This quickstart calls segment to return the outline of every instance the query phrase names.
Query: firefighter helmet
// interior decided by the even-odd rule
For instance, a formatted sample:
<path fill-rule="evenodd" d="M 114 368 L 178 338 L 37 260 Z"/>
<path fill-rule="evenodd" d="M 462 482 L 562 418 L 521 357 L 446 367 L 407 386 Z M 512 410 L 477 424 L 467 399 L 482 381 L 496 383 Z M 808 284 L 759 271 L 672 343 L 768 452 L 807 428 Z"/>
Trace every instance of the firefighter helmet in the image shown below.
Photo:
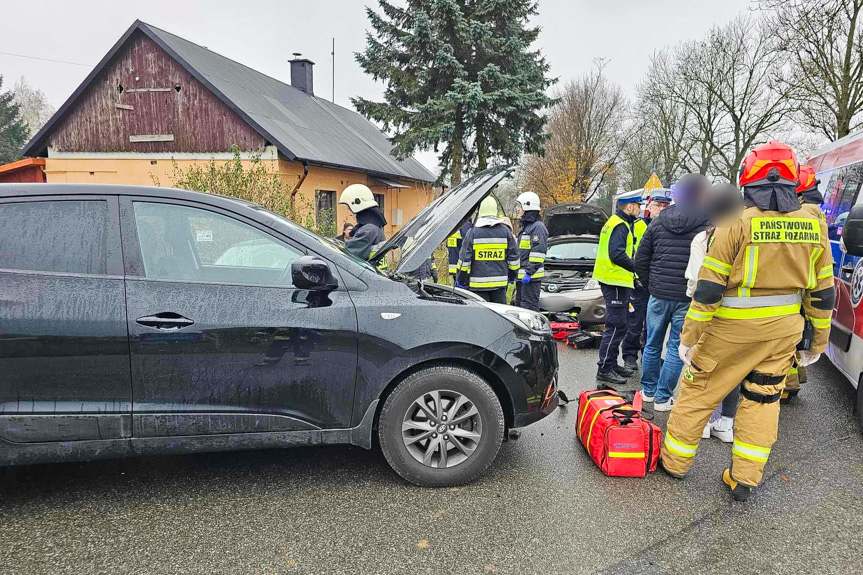
<path fill-rule="evenodd" d="M 479 217 L 498 217 L 498 205 L 496 200 L 491 195 L 482 200 L 479 207 L 478 214 Z"/>
<path fill-rule="evenodd" d="M 799 168 L 797 157 L 793 150 L 785 144 L 772 140 L 755 148 L 744 160 L 740 168 L 739 177 L 739 187 L 754 186 L 769 183 L 783 183 L 797 185 Z"/>
<path fill-rule="evenodd" d="M 521 205 L 523 211 L 540 211 L 540 198 L 536 193 L 528 191 L 521 194 L 517 197 L 516 202 Z"/>
<path fill-rule="evenodd" d="M 372 207 L 379 207 L 371 190 L 366 186 L 362 184 L 351 184 L 342 192 L 339 199 L 339 203 L 347 205 L 354 214 L 358 213 Z"/>
<path fill-rule="evenodd" d="M 799 183 L 796 190 L 797 194 L 799 195 L 818 186 L 819 182 L 813 168 L 807 164 L 801 164 L 799 168 Z"/>

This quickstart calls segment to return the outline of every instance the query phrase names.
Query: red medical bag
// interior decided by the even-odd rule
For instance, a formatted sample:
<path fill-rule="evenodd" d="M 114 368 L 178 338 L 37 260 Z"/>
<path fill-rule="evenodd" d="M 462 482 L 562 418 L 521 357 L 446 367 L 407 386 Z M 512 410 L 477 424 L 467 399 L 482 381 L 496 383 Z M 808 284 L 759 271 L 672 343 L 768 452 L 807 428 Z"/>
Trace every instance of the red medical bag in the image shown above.
<path fill-rule="evenodd" d="M 608 476 L 631 477 L 644 477 L 647 472 L 656 470 L 661 447 L 661 430 L 658 426 L 642 417 L 640 395 L 635 399 L 635 406 L 613 390 L 582 391 L 579 398 L 576 432 L 595 464 Z"/>

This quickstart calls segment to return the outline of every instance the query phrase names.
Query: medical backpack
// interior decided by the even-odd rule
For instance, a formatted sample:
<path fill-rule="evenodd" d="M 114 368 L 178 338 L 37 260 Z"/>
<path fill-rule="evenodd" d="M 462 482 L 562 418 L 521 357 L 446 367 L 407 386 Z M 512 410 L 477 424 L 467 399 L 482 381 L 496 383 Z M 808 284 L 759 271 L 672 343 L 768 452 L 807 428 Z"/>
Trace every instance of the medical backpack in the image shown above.
<path fill-rule="evenodd" d="M 625 477 L 645 477 L 647 472 L 656 471 L 660 452 L 662 432 L 657 425 L 645 418 L 641 410 L 641 396 L 637 393 L 632 403 L 610 388 L 582 392 L 579 397 L 577 422 L 575 426 L 577 435 L 595 464 L 608 476 Z"/>

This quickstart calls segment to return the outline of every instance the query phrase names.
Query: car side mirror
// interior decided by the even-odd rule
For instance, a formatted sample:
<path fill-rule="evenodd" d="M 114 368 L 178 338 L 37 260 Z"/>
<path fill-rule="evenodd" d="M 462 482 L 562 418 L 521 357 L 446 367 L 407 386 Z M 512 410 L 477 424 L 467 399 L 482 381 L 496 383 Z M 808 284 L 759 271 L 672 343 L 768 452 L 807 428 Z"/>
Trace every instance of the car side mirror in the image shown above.
<path fill-rule="evenodd" d="M 322 260 L 314 256 L 303 256 L 294 260 L 291 264 L 291 273 L 292 283 L 296 288 L 310 290 L 332 290 L 338 288 L 338 283 L 334 276 L 328 264 Z"/>
<path fill-rule="evenodd" d="M 863 256 L 863 205 L 857 205 L 852 208 L 849 213 L 843 227 L 841 238 L 846 251 L 849 255 L 856 256 Z"/>

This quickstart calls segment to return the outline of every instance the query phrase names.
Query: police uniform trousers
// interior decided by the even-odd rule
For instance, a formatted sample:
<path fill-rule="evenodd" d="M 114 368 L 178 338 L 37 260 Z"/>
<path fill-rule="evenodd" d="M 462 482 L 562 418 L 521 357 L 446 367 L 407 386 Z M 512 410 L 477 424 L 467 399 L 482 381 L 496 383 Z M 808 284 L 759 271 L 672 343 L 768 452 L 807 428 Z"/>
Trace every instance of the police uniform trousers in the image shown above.
<path fill-rule="evenodd" d="M 606 316 L 605 329 L 602 335 L 599 351 L 599 359 L 597 363 L 601 371 L 608 372 L 618 365 L 618 357 L 621 344 L 627 334 L 627 319 L 631 288 L 604 284 L 600 283 L 606 307 Z"/>
<path fill-rule="evenodd" d="M 517 281 L 516 286 L 515 305 L 522 308 L 539 312 L 539 300 L 541 288 L 541 280 L 537 280 L 523 285 L 521 281 Z"/>
<path fill-rule="evenodd" d="M 476 290 L 478 291 L 471 290 L 472 292 L 488 302 L 497 303 L 506 305 L 507 287 L 502 287 L 490 290 Z"/>
<path fill-rule="evenodd" d="M 800 336 L 796 329 L 794 334 L 786 337 L 750 343 L 725 341 L 706 331 L 693 350 L 690 366 L 686 367 L 681 382 L 681 393 L 671 412 L 661 453 L 663 467 L 672 475 L 683 476 L 692 465 L 703 430 L 711 414 L 724 397 L 742 381 L 741 394 L 734 422 L 731 474 L 732 478 L 740 483 L 753 487 L 759 484 L 771 449 L 777 438 L 780 398 Z M 746 320 L 738 320 L 742 331 L 747 329 Z"/>
<path fill-rule="evenodd" d="M 630 358 L 637 360 L 639 353 L 643 350 L 645 338 L 645 321 L 648 303 L 650 295 L 648 290 L 643 287 L 639 286 L 632 289 L 630 300 L 632 308 L 627 315 L 627 332 L 622 344 L 622 355 L 624 359 Z"/>

